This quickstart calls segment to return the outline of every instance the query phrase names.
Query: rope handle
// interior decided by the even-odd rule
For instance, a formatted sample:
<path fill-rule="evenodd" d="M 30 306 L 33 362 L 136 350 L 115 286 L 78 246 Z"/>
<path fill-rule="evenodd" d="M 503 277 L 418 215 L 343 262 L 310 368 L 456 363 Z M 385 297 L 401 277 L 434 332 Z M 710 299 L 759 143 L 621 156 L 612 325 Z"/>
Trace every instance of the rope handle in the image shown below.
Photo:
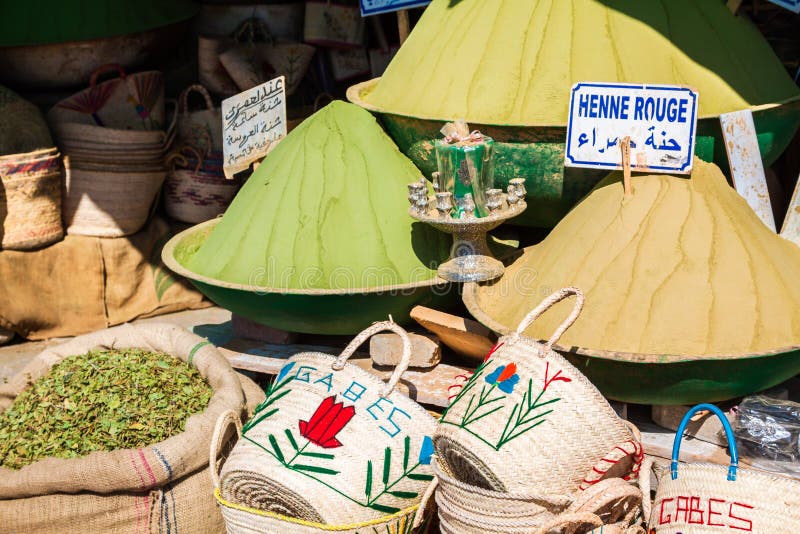
<path fill-rule="evenodd" d="M 105 64 L 97 68 L 92 74 L 90 80 L 90 86 L 93 90 L 96 87 L 98 78 L 101 74 L 114 71 L 118 74 L 120 78 L 124 80 L 126 78 L 126 74 L 121 64 L 117 63 L 108 63 L 110 64 Z"/>
<path fill-rule="evenodd" d="M 172 105 L 172 110 L 171 117 L 169 121 L 169 125 L 165 131 L 164 150 L 168 151 L 175 139 L 177 130 L 177 123 L 179 107 L 178 102 L 174 99 L 167 99 L 164 105 Z"/>
<path fill-rule="evenodd" d="M 558 532 L 564 534 L 575 534 L 587 532 L 587 528 L 594 529 L 603 526 L 603 522 L 600 517 L 590 512 L 562 513 L 535 532 L 542 534 L 553 532 Z"/>
<path fill-rule="evenodd" d="M 206 109 L 214 109 L 213 101 L 207 89 L 202 84 L 194 84 L 185 88 L 179 95 L 180 113 L 185 115 L 188 111 L 188 98 L 190 94 L 195 93 L 203 97 L 206 105 Z"/>
<path fill-rule="evenodd" d="M 644 459 L 638 483 L 643 495 L 642 506 L 642 515 L 645 522 L 649 524 L 652 506 L 650 498 L 651 488 L 651 474 L 655 465 L 652 457 L 649 456 Z"/>
<path fill-rule="evenodd" d="M 214 429 L 210 443 L 209 460 L 209 465 L 210 475 L 214 489 L 219 488 L 219 474 L 217 464 L 217 458 L 223 445 L 223 439 L 228 429 L 232 423 L 236 427 L 237 438 L 242 436 L 242 426 L 241 419 L 238 413 L 232 410 L 228 410 L 219 415 L 217 420 Z"/>
<path fill-rule="evenodd" d="M 389 321 L 376 322 L 357 335 L 347 346 L 332 364 L 332 370 L 339 371 L 343 369 L 347 361 L 366 340 L 378 332 L 389 331 L 396 333 L 401 337 L 403 346 L 401 358 L 399 363 L 388 380 L 380 395 L 382 398 L 388 396 L 394 389 L 404 373 L 410 365 L 412 347 L 410 339 L 406 331 L 394 322 L 390 317 Z"/>
<path fill-rule="evenodd" d="M 576 296 L 576 302 L 571 313 L 565 320 L 556 330 L 550 338 L 544 345 L 544 350 L 540 352 L 542 356 L 546 355 L 565 332 L 575 321 L 578 317 L 584 305 L 585 298 L 581 290 L 576 287 L 566 287 L 555 292 L 542 301 L 539 305 L 525 316 L 520 323 L 515 333 L 519 337 L 537 318 L 554 305 L 572 295 Z"/>
<path fill-rule="evenodd" d="M 428 486 L 423 494 L 414 519 L 412 527 L 416 529 L 420 527 L 425 518 L 426 511 L 428 506 L 435 495 L 435 491 L 438 485 L 438 478 L 434 477 L 433 481 Z"/>
<path fill-rule="evenodd" d="M 719 418 L 726 435 L 730 451 L 731 461 L 728 470 L 727 480 L 735 482 L 736 478 L 738 465 L 738 453 L 731 426 L 727 418 L 724 414 L 717 406 L 703 403 L 691 408 L 684 416 L 677 430 L 674 441 L 670 466 L 671 479 L 674 480 L 678 478 L 678 461 L 681 443 L 685 429 L 691 419 L 697 412 L 706 410 L 711 412 Z"/>
<path fill-rule="evenodd" d="M 610 478 L 601 481 L 584 491 L 579 493 L 566 512 L 570 513 L 589 512 L 601 518 L 604 524 L 612 524 L 621 522 L 629 524 L 634 520 L 638 513 L 644 499 L 642 491 L 639 486 L 627 482 L 620 478 Z M 629 504 L 625 507 L 620 507 L 619 504 L 624 502 Z M 624 515 L 619 515 L 624 511 Z"/>

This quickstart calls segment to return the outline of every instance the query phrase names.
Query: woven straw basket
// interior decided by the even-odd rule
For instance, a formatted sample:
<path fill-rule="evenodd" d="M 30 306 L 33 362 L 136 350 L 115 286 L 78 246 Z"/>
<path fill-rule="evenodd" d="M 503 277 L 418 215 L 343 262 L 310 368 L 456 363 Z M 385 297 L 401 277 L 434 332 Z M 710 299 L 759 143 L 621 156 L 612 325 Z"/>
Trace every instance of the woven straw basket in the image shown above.
<path fill-rule="evenodd" d="M 85 235 L 103 237 L 118 237 L 136 233 L 145 225 L 153 209 L 155 200 L 166 177 L 166 170 L 139 172 L 119 172 L 88 170 L 80 168 L 71 168 L 67 161 L 66 166 L 65 193 L 63 200 L 63 215 L 67 233 L 74 235 Z"/>
<path fill-rule="evenodd" d="M 126 74 L 120 64 L 109 64 L 100 67 L 93 73 L 90 82 L 90 87 L 61 101 L 48 111 L 47 118 L 51 125 L 65 123 L 92 125 L 123 130 L 154 130 L 165 129 L 165 104 L 163 75 L 157 71 L 149 71 L 132 74 Z M 116 72 L 119 77 L 98 84 L 98 76 L 109 71 Z"/>
<path fill-rule="evenodd" d="M 715 405 L 701 404 L 691 409 L 684 417 L 676 433 L 669 472 L 647 461 L 645 474 L 642 478 L 642 490 L 649 492 L 649 472 L 652 467 L 659 482 L 652 510 L 645 509 L 651 534 L 712 534 L 736 532 L 748 532 L 770 534 L 795 534 L 800 532 L 800 482 L 786 477 L 753 470 L 738 469 L 738 454 L 732 430 L 726 417 Z M 712 464 L 693 464 L 678 466 L 679 449 L 684 430 L 692 417 L 700 410 L 709 410 L 719 417 L 727 436 L 731 459 L 730 467 Z"/>
<path fill-rule="evenodd" d="M 505 492 L 569 495 L 604 478 L 622 477 L 636 478 L 642 457 L 640 444 L 595 387 L 574 367 L 550 348 L 579 316 L 584 300 L 583 294 L 576 288 L 564 288 L 550 296 L 524 318 L 514 334 L 501 338 L 491 353 L 453 400 L 441 419 L 434 438 L 437 455 L 457 479 L 482 488 Z M 540 315 L 571 294 L 578 298 L 571 314 L 546 343 L 539 343 L 520 334 Z"/>
<path fill-rule="evenodd" d="M 190 223 L 200 223 L 214 218 L 225 211 L 235 196 L 238 189 L 239 182 L 235 180 L 228 180 L 222 175 L 216 173 L 199 171 L 188 169 L 175 169 L 169 172 L 164 188 L 164 206 L 168 215 L 177 220 Z"/>
<path fill-rule="evenodd" d="M 434 469 L 438 483 L 436 498 L 441 532 L 448 534 L 524 534 L 556 532 L 561 533 L 583 533 L 595 528 L 602 528 L 602 532 L 645 532 L 641 529 L 642 493 L 637 486 L 618 478 L 605 479 L 584 491 L 579 491 L 572 495 L 517 494 L 503 493 L 471 486 L 455 479 L 446 471 L 447 467 L 436 461 Z"/>
<path fill-rule="evenodd" d="M 46 149 L 23 154 L 0 157 L 0 239 L 0 249 L 28 250 L 44 246 L 60 240 L 63 236 L 61 215 L 62 164 L 60 154 L 54 149 Z"/>
<path fill-rule="evenodd" d="M 177 132 L 179 145 L 185 143 L 197 149 L 204 148 L 206 152 L 222 150 L 222 126 L 221 109 L 215 106 L 206 88 L 198 83 L 185 88 L 178 97 L 179 112 L 177 124 Z M 206 108 L 194 111 L 188 111 L 188 98 L 193 93 L 199 94 L 203 98 Z"/>
<path fill-rule="evenodd" d="M 430 517 L 430 508 L 426 508 L 422 505 L 429 500 L 435 484 L 431 482 L 421 504 L 412 506 L 394 514 L 382 517 L 376 520 L 341 525 L 337 526 L 311 522 L 231 502 L 222 497 L 219 487 L 219 458 L 222 445 L 230 442 L 227 432 L 233 424 L 241 438 L 242 427 L 234 412 L 230 412 L 221 416 L 216 425 L 211 442 L 210 459 L 209 463 L 215 496 L 220 506 L 228 534 L 259 534 L 270 533 L 293 534 L 322 534 L 327 533 L 350 534 L 372 534 L 376 532 L 391 534 L 411 534 L 425 528 Z"/>
<path fill-rule="evenodd" d="M 433 449 L 431 438 L 436 422 L 422 407 L 394 389 L 410 362 L 411 344 L 405 331 L 392 322 L 380 322 L 364 330 L 347 346 L 338 358 L 322 353 L 301 353 L 290 358 L 267 393 L 267 398 L 244 428 L 243 435 L 222 469 L 219 487 L 221 499 L 230 504 L 227 513 L 241 517 L 230 510 L 257 509 L 266 513 L 252 518 L 286 516 L 300 520 L 300 524 L 348 525 L 383 521 L 412 515 L 433 478 L 430 462 Z M 359 346 L 371 336 L 386 329 L 401 335 L 404 355 L 386 384 L 372 374 L 346 362 Z M 330 527 L 350 533 L 353 527 Z M 287 532 L 282 527 L 273 532 Z"/>

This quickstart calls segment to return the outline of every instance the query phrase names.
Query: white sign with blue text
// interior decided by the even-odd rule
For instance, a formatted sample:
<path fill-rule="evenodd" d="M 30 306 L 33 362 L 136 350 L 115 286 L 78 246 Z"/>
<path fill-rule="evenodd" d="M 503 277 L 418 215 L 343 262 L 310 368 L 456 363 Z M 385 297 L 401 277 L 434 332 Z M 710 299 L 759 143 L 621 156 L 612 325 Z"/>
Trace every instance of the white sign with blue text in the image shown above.
<path fill-rule="evenodd" d="M 796 13 L 800 13 L 800 0 L 770 0 L 771 2 L 787 9 Z"/>
<path fill-rule="evenodd" d="M 581 83 L 574 84 L 571 93 L 565 157 L 565 166 L 605 169 L 622 169 L 622 153 L 620 144 L 625 137 L 630 137 L 630 169 L 641 171 L 687 174 L 691 172 L 696 130 L 698 93 L 688 87 L 610 83 Z"/>
<path fill-rule="evenodd" d="M 360 8 L 362 17 L 412 8 L 422 6 L 429 4 L 431 0 L 360 0 Z"/>

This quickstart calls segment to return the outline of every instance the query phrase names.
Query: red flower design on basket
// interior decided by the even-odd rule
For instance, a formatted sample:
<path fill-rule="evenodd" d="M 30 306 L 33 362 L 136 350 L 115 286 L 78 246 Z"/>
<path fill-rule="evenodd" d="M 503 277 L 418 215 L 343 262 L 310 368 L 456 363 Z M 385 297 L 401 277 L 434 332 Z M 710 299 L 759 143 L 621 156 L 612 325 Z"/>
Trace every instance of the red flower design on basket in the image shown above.
<path fill-rule="evenodd" d="M 312 416 L 309 421 L 299 421 L 299 429 L 302 436 L 318 446 L 325 448 L 337 448 L 343 444 L 335 437 L 354 416 L 355 410 L 353 406 L 344 407 L 342 402 L 335 402 L 335 396 L 331 396 L 323 400 Z"/>
<path fill-rule="evenodd" d="M 560 381 L 567 382 L 565 383 L 571 382 L 571 379 L 563 376 L 561 376 L 562 371 L 558 370 L 554 376 L 549 377 L 549 362 L 546 362 L 545 379 L 544 387 L 543 391 L 546 391 L 547 389 L 553 382 Z"/>

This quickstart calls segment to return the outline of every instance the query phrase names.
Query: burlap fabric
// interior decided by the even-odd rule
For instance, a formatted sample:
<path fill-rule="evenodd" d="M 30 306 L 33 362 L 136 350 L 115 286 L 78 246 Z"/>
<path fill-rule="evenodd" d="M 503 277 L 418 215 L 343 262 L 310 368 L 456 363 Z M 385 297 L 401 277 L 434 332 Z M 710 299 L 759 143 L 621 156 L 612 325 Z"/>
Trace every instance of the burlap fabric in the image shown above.
<path fill-rule="evenodd" d="M 208 465 L 208 453 L 215 424 L 220 415 L 229 411 L 239 416 L 244 415 L 245 399 L 239 377 L 215 347 L 203 339 L 175 326 L 157 324 L 144 326 L 126 325 L 83 336 L 43 352 L 7 384 L 0 386 L 0 410 L 6 409 L 28 382 L 45 374 L 50 367 L 66 357 L 95 349 L 134 347 L 166 352 L 196 367 L 215 391 L 206 411 L 190 417 L 183 432 L 164 441 L 147 447 L 94 453 L 75 459 L 47 458 L 18 470 L 0 468 L 0 522 L 3 532 L 26 533 L 161 533 L 166 532 L 215 533 L 224 532 L 223 520 L 212 494 Z M 258 388 L 248 385 L 247 389 L 258 396 Z M 247 399 L 251 405 L 262 399 Z"/>
<path fill-rule="evenodd" d="M 795 534 L 800 531 L 800 482 L 792 478 L 760 471 L 738 468 L 738 456 L 732 430 L 727 420 L 719 409 L 712 405 L 698 405 L 687 413 L 676 434 L 671 467 L 662 466 L 647 460 L 642 478 L 642 490 L 650 493 L 650 471 L 655 472 L 658 485 L 653 506 L 645 504 L 645 516 L 649 518 L 648 526 L 652 534 L 720 534 L 724 532 L 745 532 L 777 534 Z M 700 409 L 708 409 L 719 417 L 727 434 L 731 459 L 731 466 L 703 463 L 677 465 L 679 446 L 687 421 Z"/>
<path fill-rule="evenodd" d="M 566 288 L 558 291 L 546 299 L 523 320 L 514 334 L 501 338 L 491 354 L 453 400 L 441 419 L 434 438 L 438 456 L 455 478 L 475 486 L 500 492 L 548 495 L 570 495 L 605 478 L 635 479 L 642 460 L 641 445 L 593 384 L 551 347 L 579 315 L 583 301 L 583 294 L 576 288 Z M 539 343 L 521 334 L 539 316 L 556 303 L 571 295 L 578 297 L 572 313 L 546 343 Z"/>
<path fill-rule="evenodd" d="M 0 293 L 0 326 L 7 328 L 28 339 L 42 339 L 83 334 L 136 319 L 189 309 L 203 308 L 209 305 L 200 293 L 168 270 L 161 261 L 161 249 L 172 234 L 168 225 L 157 216 L 140 232 L 130 237 L 110 239 L 68 235 L 63 241 L 37 251 L 23 252 L 7 250 L 0 251 L 0 277 L 3 289 Z"/>

